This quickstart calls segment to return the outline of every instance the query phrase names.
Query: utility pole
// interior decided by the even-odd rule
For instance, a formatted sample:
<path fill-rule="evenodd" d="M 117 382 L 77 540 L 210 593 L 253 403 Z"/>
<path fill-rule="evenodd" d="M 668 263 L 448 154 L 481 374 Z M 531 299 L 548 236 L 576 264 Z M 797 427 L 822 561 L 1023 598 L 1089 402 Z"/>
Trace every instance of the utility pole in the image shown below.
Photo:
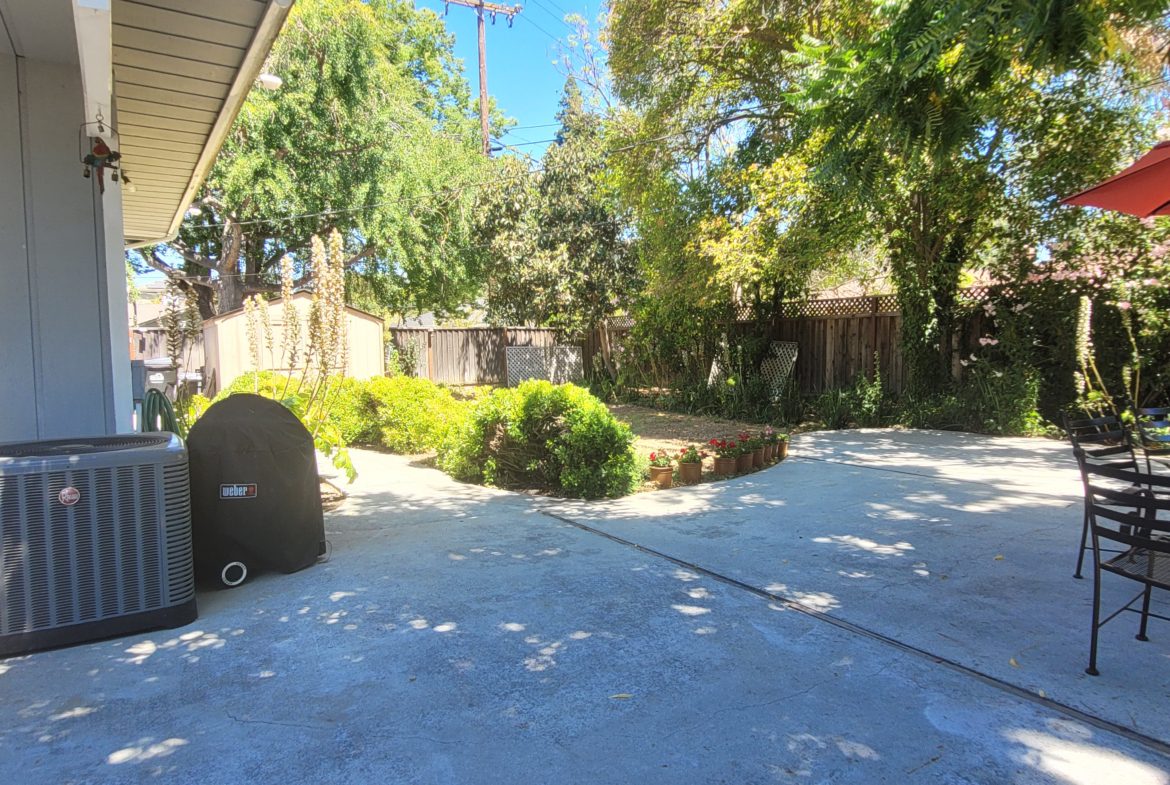
<path fill-rule="evenodd" d="M 490 14 L 494 25 L 497 14 L 505 14 L 510 28 L 514 17 L 522 10 L 522 5 L 508 6 L 482 0 L 446 0 L 445 8 L 451 4 L 475 9 L 477 13 L 479 82 L 479 102 L 483 155 L 490 156 L 491 147 L 489 130 L 485 22 L 485 12 Z"/>

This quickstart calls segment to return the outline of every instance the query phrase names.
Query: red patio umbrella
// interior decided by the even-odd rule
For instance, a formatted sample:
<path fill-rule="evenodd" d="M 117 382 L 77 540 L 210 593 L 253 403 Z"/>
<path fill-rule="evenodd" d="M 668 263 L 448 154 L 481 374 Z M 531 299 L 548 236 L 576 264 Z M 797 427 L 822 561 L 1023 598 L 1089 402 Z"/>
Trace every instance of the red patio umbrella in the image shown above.
<path fill-rule="evenodd" d="M 1098 207 L 1144 217 L 1159 215 L 1170 215 L 1170 141 L 1163 141 L 1157 145 L 1128 168 L 1104 181 L 1079 193 L 1061 200 L 1062 204 Z"/>

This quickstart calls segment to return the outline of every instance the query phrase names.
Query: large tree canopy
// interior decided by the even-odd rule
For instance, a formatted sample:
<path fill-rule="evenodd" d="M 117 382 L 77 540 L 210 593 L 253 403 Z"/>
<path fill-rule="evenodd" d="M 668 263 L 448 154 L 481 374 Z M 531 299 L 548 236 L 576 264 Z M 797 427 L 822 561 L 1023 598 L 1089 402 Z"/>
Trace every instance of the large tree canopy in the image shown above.
<path fill-rule="evenodd" d="M 668 246 L 658 255 L 693 260 L 693 267 L 710 271 L 691 280 L 723 282 L 724 297 L 791 293 L 819 267 L 876 253 L 887 259 L 905 318 L 902 341 L 913 387 L 939 391 L 951 382 L 950 335 L 962 272 L 989 266 L 1001 276 L 1026 274 L 1039 252 L 1057 253 L 1088 219 L 1055 210 L 1057 196 L 1102 176 L 1149 142 L 1155 118 L 1141 88 L 1166 51 L 1152 39 L 1164 34 L 1164 4 L 1148 0 L 1013 2 L 989 4 L 975 0 L 916 0 L 779 4 L 757 0 L 712 4 L 694 0 L 614 0 L 609 33 L 617 92 L 631 109 L 625 124 L 636 147 L 620 161 L 626 192 L 640 205 L 639 227 Z M 677 203 L 694 205 L 697 193 L 706 199 L 690 222 L 698 231 L 663 236 L 654 228 L 672 189 Z"/>
<path fill-rule="evenodd" d="M 469 252 L 472 200 L 483 166 L 468 85 L 452 52 L 453 40 L 436 15 L 402 0 L 300 0 L 294 7 L 265 67 L 284 81 L 277 91 L 252 90 L 197 201 L 173 243 L 142 250 L 135 263 L 160 270 L 198 298 L 205 316 L 238 308 L 249 293 L 277 291 L 278 260 L 286 253 L 293 254 L 303 272 L 311 235 L 340 230 L 345 240 L 349 278 L 366 303 L 393 312 L 454 309 L 472 300 L 480 284 L 475 255 Z"/>
<path fill-rule="evenodd" d="M 608 181 L 601 116 L 587 110 L 575 79 L 567 79 L 557 119 L 560 125 L 555 142 L 548 147 L 538 170 L 532 170 L 521 160 L 510 156 L 499 161 L 499 179 L 482 193 L 478 211 L 477 235 L 483 251 L 489 318 L 499 323 L 553 326 L 578 336 L 603 318 L 627 307 L 639 284 L 637 260 L 631 242 L 628 211 L 622 209 Z"/>

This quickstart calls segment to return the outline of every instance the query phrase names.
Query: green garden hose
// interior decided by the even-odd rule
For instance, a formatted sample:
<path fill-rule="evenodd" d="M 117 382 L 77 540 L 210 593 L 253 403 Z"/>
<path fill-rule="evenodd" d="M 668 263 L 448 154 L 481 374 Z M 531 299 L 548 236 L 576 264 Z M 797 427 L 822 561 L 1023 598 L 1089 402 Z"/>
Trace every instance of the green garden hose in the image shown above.
<path fill-rule="evenodd" d="M 145 432 L 166 431 L 178 434 L 179 430 L 175 414 L 172 405 L 163 393 L 156 389 L 150 389 L 145 394 L 142 405 L 143 411 L 141 431 Z"/>

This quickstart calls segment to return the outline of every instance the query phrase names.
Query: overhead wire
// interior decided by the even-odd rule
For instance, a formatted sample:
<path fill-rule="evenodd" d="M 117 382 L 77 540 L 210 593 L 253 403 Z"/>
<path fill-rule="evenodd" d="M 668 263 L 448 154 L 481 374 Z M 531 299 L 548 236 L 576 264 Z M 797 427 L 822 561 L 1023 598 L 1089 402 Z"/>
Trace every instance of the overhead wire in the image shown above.
<path fill-rule="evenodd" d="M 569 30 L 575 32 L 574 28 L 566 22 L 563 17 L 558 15 L 544 6 L 540 0 L 528 0 L 538 8 Z"/>
<path fill-rule="evenodd" d="M 555 43 L 560 43 L 560 39 L 548 31 L 529 17 L 521 14 L 514 17 L 531 25 Z"/>

